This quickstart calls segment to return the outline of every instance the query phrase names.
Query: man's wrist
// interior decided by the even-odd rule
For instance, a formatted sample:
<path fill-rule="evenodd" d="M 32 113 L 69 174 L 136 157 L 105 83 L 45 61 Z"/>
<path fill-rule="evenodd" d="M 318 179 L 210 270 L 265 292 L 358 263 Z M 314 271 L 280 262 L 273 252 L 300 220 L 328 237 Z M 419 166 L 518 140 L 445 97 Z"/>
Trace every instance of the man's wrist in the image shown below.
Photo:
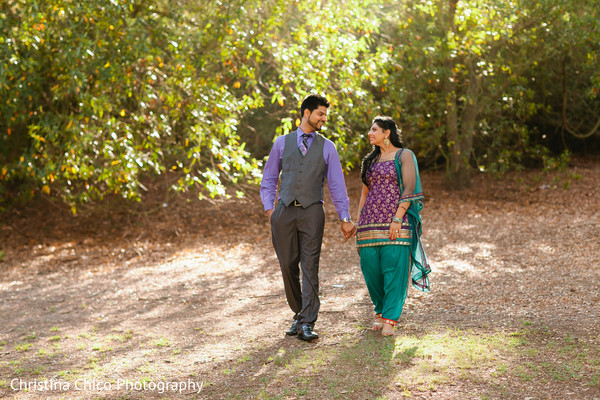
<path fill-rule="evenodd" d="M 352 220 L 350 217 L 346 217 L 344 218 L 339 221 L 344 222 L 348 223 L 353 221 Z"/>

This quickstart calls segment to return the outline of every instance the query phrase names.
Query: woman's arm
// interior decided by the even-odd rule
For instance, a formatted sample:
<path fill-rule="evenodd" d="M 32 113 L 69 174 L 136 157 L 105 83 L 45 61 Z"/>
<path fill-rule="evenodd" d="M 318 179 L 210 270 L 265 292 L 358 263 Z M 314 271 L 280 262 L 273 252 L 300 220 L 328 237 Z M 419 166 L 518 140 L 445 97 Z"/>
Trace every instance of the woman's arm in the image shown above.
<path fill-rule="evenodd" d="M 357 223 L 360 219 L 360 216 L 362 209 L 364 206 L 368 192 L 369 192 L 369 188 L 363 183 L 362 188 L 361 195 L 356 216 L 357 214 Z"/>
<path fill-rule="evenodd" d="M 401 198 L 414 194 L 416 183 L 416 169 L 413 160 L 412 152 L 408 150 L 403 150 L 401 157 L 402 168 L 401 169 L 402 181 L 404 189 L 401 194 Z M 398 234 L 401 229 L 401 223 L 411 203 L 410 201 L 401 201 L 399 204 L 390 227 L 389 234 L 391 240 L 395 240 L 398 236 Z"/>
<path fill-rule="evenodd" d="M 416 169 L 414 164 L 412 152 L 409 150 L 402 151 L 401 159 L 402 167 L 401 169 L 402 181 L 404 189 L 401 195 L 401 199 L 407 196 L 410 196 L 414 194 L 416 185 Z M 401 220 L 408 209 L 410 205 L 410 201 L 402 201 L 399 205 L 395 217 Z"/>

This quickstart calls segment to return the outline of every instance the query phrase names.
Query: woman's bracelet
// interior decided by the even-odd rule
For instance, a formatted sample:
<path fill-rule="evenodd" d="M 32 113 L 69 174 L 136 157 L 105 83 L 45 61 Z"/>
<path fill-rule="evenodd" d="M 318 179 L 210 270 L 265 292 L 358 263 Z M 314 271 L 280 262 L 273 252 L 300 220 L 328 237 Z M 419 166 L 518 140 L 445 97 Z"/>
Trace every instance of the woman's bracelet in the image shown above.
<path fill-rule="evenodd" d="M 395 222 L 402 223 L 402 219 L 398 218 L 395 216 L 393 218 L 393 222 Z"/>

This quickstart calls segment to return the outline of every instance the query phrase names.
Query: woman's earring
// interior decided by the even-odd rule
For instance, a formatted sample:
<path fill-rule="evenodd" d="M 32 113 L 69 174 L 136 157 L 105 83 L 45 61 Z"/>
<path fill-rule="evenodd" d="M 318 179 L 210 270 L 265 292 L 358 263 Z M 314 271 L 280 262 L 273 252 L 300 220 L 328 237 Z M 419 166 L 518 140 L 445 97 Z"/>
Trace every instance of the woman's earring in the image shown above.
<path fill-rule="evenodd" d="M 384 143 L 386 147 L 386 148 L 390 146 L 390 142 L 388 138 L 386 138 L 384 139 Z"/>

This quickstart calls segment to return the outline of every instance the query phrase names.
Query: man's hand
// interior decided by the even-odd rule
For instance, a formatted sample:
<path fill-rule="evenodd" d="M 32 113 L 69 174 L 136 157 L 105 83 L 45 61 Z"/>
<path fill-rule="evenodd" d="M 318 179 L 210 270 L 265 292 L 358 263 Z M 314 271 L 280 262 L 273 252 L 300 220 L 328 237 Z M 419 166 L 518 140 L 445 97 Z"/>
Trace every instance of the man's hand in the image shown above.
<path fill-rule="evenodd" d="M 345 239 L 348 239 L 353 236 L 356 230 L 356 227 L 353 222 L 341 222 L 341 230 L 345 237 Z"/>
<path fill-rule="evenodd" d="M 270 223 L 271 221 L 271 216 L 274 210 L 272 209 L 270 209 L 266 211 L 265 212 L 269 220 Z"/>

